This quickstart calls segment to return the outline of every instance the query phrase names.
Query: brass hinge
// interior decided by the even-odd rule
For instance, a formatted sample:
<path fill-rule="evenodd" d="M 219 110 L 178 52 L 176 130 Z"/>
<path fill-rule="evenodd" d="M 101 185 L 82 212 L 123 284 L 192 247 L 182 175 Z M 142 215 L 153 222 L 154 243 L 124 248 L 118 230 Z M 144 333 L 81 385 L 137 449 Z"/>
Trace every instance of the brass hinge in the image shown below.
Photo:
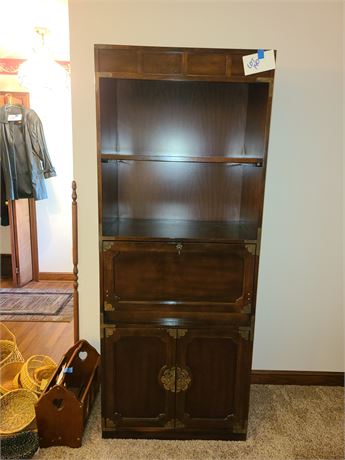
<path fill-rule="evenodd" d="M 167 332 L 172 338 L 177 339 L 181 338 L 181 337 L 185 336 L 188 331 L 187 329 L 176 329 L 170 328 L 166 330 L 168 331 Z"/>
<path fill-rule="evenodd" d="M 19 269 L 20 268 L 16 267 L 15 272 L 17 274 L 19 274 Z"/>
<path fill-rule="evenodd" d="M 104 301 L 104 311 L 115 311 L 115 309 L 113 305 L 107 301 Z"/>

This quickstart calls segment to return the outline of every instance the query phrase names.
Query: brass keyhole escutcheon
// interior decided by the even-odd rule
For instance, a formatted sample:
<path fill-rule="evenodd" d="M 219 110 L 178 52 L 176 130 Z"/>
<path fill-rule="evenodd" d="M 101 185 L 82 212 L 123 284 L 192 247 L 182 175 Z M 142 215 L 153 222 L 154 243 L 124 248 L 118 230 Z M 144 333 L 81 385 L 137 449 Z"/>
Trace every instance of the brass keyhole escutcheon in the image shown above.
<path fill-rule="evenodd" d="M 177 243 L 176 246 L 177 251 L 179 256 L 181 255 L 182 247 L 183 249 L 183 244 L 181 243 Z"/>

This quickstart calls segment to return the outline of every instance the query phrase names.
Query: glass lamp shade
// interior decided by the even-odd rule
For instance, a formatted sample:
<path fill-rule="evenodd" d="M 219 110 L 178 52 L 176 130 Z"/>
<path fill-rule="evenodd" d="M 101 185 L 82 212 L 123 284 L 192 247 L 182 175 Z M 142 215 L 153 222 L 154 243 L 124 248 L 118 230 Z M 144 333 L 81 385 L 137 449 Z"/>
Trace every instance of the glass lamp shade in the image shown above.
<path fill-rule="evenodd" d="M 70 77 L 66 70 L 52 58 L 49 55 L 45 50 L 41 49 L 41 50 L 34 52 L 30 58 L 21 64 L 18 70 L 18 79 L 21 85 L 31 91 L 36 88 L 53 90 L 56 89 L 65 89 L 69 87 L 69 83 Z"/>

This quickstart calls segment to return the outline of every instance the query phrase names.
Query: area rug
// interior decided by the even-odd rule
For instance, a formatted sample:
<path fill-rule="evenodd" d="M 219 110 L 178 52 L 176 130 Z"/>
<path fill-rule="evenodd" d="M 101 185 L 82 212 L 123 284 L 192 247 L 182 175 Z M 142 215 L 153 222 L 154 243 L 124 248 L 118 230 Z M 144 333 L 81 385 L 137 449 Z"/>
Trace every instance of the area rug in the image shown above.
<path fill-rule="evenodd" d="M 68 292 L 41 290 L 29 290 L 12 288 L 10 289 L 0 289 L 0 317 L 1 321 L 43 321 L 70 322 L 73 317 L 73 296 L 72 292 Z"/>

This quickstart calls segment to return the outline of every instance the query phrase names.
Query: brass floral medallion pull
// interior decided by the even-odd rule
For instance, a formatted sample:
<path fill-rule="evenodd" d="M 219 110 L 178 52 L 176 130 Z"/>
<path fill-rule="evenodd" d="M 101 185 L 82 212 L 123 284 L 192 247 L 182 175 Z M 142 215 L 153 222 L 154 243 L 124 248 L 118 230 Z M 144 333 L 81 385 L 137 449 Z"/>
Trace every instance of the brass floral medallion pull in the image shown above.
<path fill-rule="evenodd" d="M 176 371 L 177 375 L 176 382 L 176 393 L 180 392 L 181 391 L 186 391 L 189 387 L 191 383 L 192 379 L 191 380 L 190 370 L 187 368 L 176 367 Z"/>
<path fill-rule="evenodd" d="M 190 370 L 187 368 L 175 367 L 169 367 L 165 365 L 161 369 L 158 377 L 159 383 L 163 386 L 165 390 L 170 391 L 174 393 L 178 393 L 182 391 L 186 391 L 189 387 L 191 383 L 192 379 L 191 380 Z"/>
<path fill-rule="evenodd" d="M 164 389 L 168 391 L 175 392 L 176 367 L 169 367 L 165 365 L 161 368 L 158 379 L 159 379 L 160 384 L 164 387 Z"/>

